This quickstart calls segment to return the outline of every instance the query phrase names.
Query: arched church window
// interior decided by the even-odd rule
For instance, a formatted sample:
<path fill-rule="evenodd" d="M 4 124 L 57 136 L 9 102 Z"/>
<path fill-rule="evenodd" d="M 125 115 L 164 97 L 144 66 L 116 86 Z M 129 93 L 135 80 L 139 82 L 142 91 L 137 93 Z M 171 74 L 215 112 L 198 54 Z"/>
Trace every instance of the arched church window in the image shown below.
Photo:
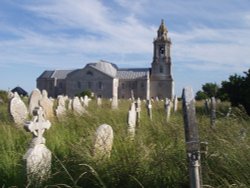
<path fill-rule="evenodd" d="M 77 83 L 77 88 L 80 89 L 81 89 L 81 82 L 79 80 Z"/>
<path fill-rule="evenodd" d="M 93 72 L 91 71 L 87 71 L 87 73 L 86 74 L 90 76 L 93 76 Z"/>
<path fill-rule="evenodd" d="M 162 73 L 163 73 L 163 67 L 161 65 L 159 68 L 159 72 Z"/>
<path fill-rule="evenodd" d="M 103 89 L 103 84 L 100 80 L 98 83 L 98 89 L 101 89 L 99 90 Z"/>

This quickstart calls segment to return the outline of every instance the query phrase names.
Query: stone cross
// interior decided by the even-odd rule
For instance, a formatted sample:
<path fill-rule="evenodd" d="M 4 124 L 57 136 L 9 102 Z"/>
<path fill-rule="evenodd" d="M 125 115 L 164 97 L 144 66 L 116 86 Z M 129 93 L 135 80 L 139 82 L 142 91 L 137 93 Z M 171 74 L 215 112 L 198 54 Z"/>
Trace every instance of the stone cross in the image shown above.
<path fill-rule="evenodd" d="M 193 95 L 193 91 L 191 87 L 187 87 L 183 89 L 183 96 L 182 94 L 183 102 L 183 115 L 184 121 L 185 135 L 186 147 L 187 155 L 189 163 L 189 170 L 190 188 L 200 188 L 201 186 L 201 179 L 200 158 L 200 145 L 199 140 L 198 129 L 196 121 L 195 104 L 195 100 Z"/>
<path fill-rule="evenodd" d="M 31 182 L 36 185 L 44 181 L 48 178 L 50 174 L 51 164 L 51 152 L 45 145 L 45 138 L 43 137 L 44 131 L 50 129 L 51 125 L 50 121 L 46 120 L 45 121 L 45 116 L 42 108 L 41 107 L 37 107 L 34 111 L 34 116 L 33 120 L 24 124 L 24 128 L 29 132 L 33 133 L 33 138 L 30 144 L 30 146 L 23 158 L 26 162 L 26 172 L 28 177 L 28 181 Z"/>

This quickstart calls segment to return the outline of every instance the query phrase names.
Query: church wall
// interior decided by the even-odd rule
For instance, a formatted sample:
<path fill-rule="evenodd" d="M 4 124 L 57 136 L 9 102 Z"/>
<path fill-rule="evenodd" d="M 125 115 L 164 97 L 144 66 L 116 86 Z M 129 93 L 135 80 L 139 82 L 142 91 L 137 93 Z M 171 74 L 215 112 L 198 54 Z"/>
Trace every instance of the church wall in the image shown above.
<path fill-rule="evenodd" d="M 146 93 L 147 83 L 146 79 L 128 80 L 124 80 L 120 79 L 119 82 L 119 86 L 118 93 L 119 98 L 131 98 L 131 90 L 133 90 L 134 96 L 136 98 L 140 97 L 142 99 L 146 99 Z"/>
<path fill-rule="evenodd" d="M 151 97 L 153 98 L 158 97 L 160 99 L 164 99 L 166 98 L 173 99 L 173 81 L 171 80 L 160 80 L 162 81 L 156 80 L 158 81 L 151 80 L 150 85 Z"/>
<path fill-rule="evenodd" d="M 48 96 L 50 97 L 54 97 L 56 96 L 55 79 L 53 78 L 41 78 L 37 79 L 37 87 L 40 91 L 45 90 L 48 92 Z"/>
<path fill-rule="evenodd" d="M 66 81 L 66 94 L 70 97 L 72 97 L 86 90 L 88 90 L 92 91 L 95 95 L 95 96 L 105 98 L 110 98 L 112 97 L 113 79 L 113 78 L 100 72 L 100 71 L 93 69 L 95 68 L 87 67 L 83 68 L 85 69 L 81 69 L 71 73 L 67 78 Z"/>

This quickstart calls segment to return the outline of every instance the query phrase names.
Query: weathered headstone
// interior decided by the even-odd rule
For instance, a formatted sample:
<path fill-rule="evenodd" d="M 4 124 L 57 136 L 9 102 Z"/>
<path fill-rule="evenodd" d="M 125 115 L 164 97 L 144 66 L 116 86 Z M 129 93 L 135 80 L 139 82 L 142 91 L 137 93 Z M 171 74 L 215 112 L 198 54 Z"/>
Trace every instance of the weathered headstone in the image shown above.
<path fill-rule="evenodd" d="M 89 103 L 89 99 L 87 95 L 85 95 L 83 99 L 83 105 L 84 107 L 88 107 Z"/>
<path fill-rule="evenodd" d="M 204 104 L 205 106 L 205 110 L 207 114 L 209 114 L 210 108 L 209 107 L 210 103 L 209 99 L 206 99 Z"/>
<path fill-rule="evenodd" d="M 72 100 L 72 105 L 73 111 L 80 115 L 86 113 L 86 111 L 84 107 L 82 105 L 79 98 L 78 97 L 74 97 L 73 102 Z"/>
<path fill-rule="evenodd" d="M 39 101 L 39 105 L 43 108 L 45 115 L 46 119 L 50 119 L 54 117 L 53 106 L 53 102 L 50 102 L 52 101 L 48 98 L 48 94 L 46 90 L 42 90 L 42 97 Z"/>
<path fill-rule="evenodd" d="M 101 106 L 102 104 L 102 100 L 99 96 L 97 99 L 97 106 Z"/>
<path fill-rule="evenodd" d="M 42 96 L 40 90 L 36 88 L 36 89 L 33 90 L 30 96 L 29 101 L 29 112 L 32 116 L 33 113 L 33 110 L 37 107 L 39 107 L 39 101 L 41 100 Z"/>
<path fill-rule="evenodd" d="M 95 133 L 94 144 L 93 154 L 95 158 L 102 159 L 108 158 L 110 157 L 113 143 L 113 130 L 111 126 L 106 124 L 101 124 L 97 129 Z"/>
<path fill-rule="evenodd" d="M 175 94 L 174 101 L 174 112 L 177 112 L 178 108 L 178 98 Z"/>
<path fill-rule="evenodd" d="M 148 115 L 151 121 L 152 119 L 152 107 L 151 100 L 148 100 L 147 103 L 147 109 Z"/>
<path fill-rule="evenodd" d="M 117 109 L 118 107 L 118 88 L 119 80 L 116 78 L 113 79 L 113 84 L 112 97 L 111 108 L 113 109 Z"/>
<path fill-rule="evenodd" d="M 210 115 L 210 119 L 212 128 L 215 128 L 216 120 L 216 101 L 215 97 L 212 97 L 211 100 L 211 105 L 210 109 L 211 109 Z"/>
<path fill-rule="evenodd" d="M 66 113 L 65 98 L 64 97 L 60 95 L 60 96 L 57 97 L 58 103 L 58 105 L 56 109 L 56 115 L 57 117 L 61 117 L 65 115 Z"/>
<path fill-rule="evenodd" d="M 25 121 L 27 120 L 28 116 L 28 112 L 27 108 L 25 104 L 21 99 L 17 93 L 15 91 L 14 96 L 10 101 L 9 104 L 9 108 L 10 114 L 14 121 L 17 126 L 18 127 L 22 126 Z"/>
<path fill-rule="evenodd" d="M 138 126 L 139 125 L 141 114 L 140 116 L 141 110 L 141 102 L 140 98 L 138 98 L 135 104 L 136 104 L 136 118 L 137 116 L 136 120 Z"/>
<path fill-rule="evenodd" d="M 128 113 L 128 132 L 129 136 L 133 139 L 135 135 L 136 119 L 137 116 L 135 104 L 133 101 L 131 104 L 131 107 Z"/>
<path fill-rule="evenodd" d="M 190 188 L 200 188 L 201 186 L 201 179 L 200 158 L 200 145 L 199 141 L 198 128 L 196 122 L 195 104 L 195 100 L 193 95 L 193 91 L 191 87 L 187 87 L 183 89 L 183 96 L 182 94 L 183 102 L 183 112 L 184 122 L 185 132 L 185 136 L 187 155 L 189 163 L 189 172 L 190 184 Z"/>
<path fill-rule="evenodd" d="M 51 124 L 48 120 L 45 120 L 45 116 L 42 108 L 41 107 L 37 107 L 34 111 L 34 116 L 33 120 L 24 124 L 24 128 L 29 132 L 33 133 L 33 138 L 31 142 L 28 150 L 24 156 L 23 159 L 25 160 L 26 164 L 26 169 L 27 177 L 30 184 L 31 181 L 34 186 L 39 184 L 44 181 L 49 177 L 51 168 L 51 152 L 45 145 L 45 139 L 43 136 L 44 132 L 50 128 Z"/>
<path fill-rule="evenodd" d="M 166 116 L 167 123 L 169 121 L 171 112 L 171 103 L 170 99 L 166 98 L 165 101 L 165 106 L 164 104 L 165 108 L 166 115 L 167 117 Z"/>

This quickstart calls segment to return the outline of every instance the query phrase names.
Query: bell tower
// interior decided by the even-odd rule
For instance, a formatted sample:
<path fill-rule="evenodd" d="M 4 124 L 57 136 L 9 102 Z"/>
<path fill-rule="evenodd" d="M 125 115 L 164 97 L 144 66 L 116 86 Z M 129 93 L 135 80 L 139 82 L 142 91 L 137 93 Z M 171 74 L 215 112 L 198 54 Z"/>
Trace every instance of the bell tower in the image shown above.
<path fill-rule="evenodd" d="M 167 98 L 172 99 L 174 94 L 172 74 L 171 71 L 171 55 L 170 51 L 171 45 L 171 40 L 168 36 L 168 31 L 166 26 L 165 25 L 164 20 L 162 20 L 157 33 L 157 38 L 154 39 L 153 61 L 151 65 L 151 97 L 158 97 L 162 99 Z"/>

